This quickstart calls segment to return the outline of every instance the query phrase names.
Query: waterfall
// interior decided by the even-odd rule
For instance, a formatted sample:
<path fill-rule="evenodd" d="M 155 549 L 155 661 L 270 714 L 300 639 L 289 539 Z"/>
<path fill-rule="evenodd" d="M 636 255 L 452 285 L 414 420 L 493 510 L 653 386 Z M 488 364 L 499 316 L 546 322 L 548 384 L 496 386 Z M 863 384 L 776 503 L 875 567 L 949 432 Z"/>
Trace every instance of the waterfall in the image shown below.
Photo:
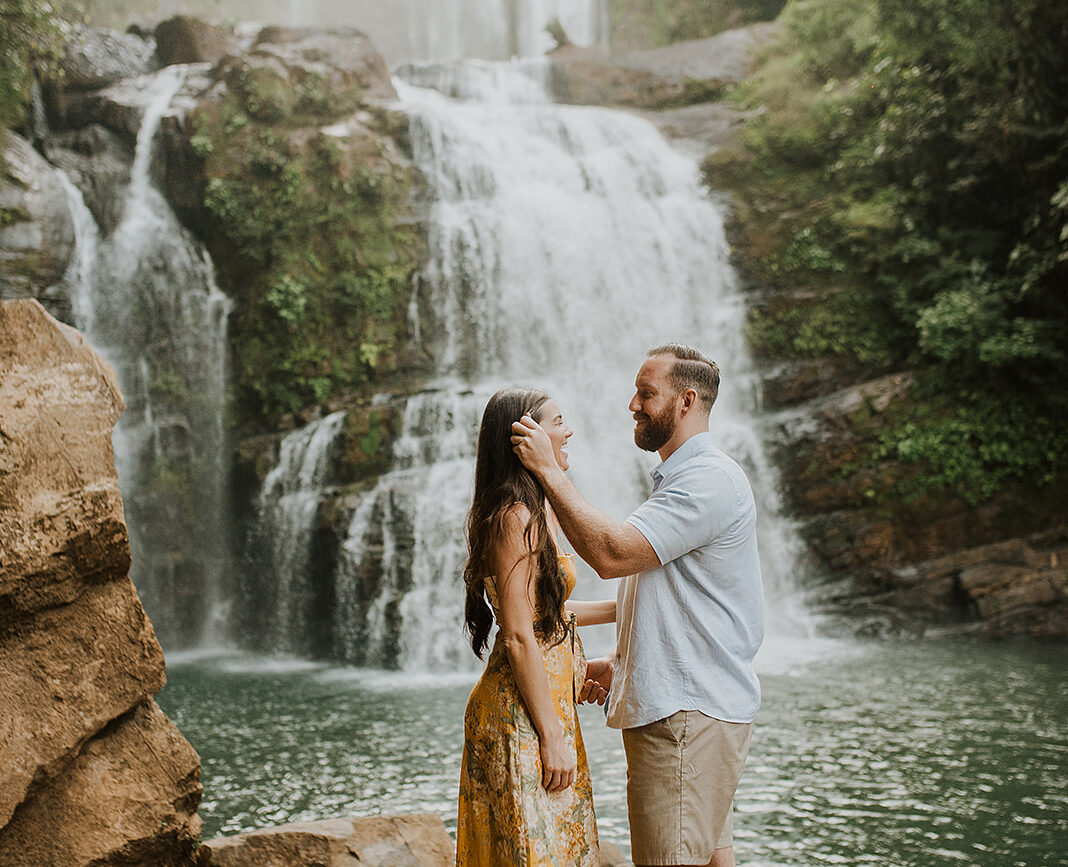
<path fill-rule="evenodd" d="M 67 183 L 76 232 L 77 250 L 69 274 L 75 324 L 115 369 L 128 407 L 114 431 L 115 454 L 131 540 L 132 576 L 162 642 L 170 648 L 216 639 L 225 620 L 229 563 L 227 480 L 228 465 L 224 426 L 226 383 L 226 329 L 230 303 L 216 285 L 212 263 L 203 247 L 182 227 L 151 179 L 154 139 L 161 120 L 185 80 L 186 68 L 171 66 L 142 80 L 143 117 L 119 226 L 104 239 L 73 185 Z"/>
<path fill-rule="evenodd" d="M 463 668 L 467 663 L 455 621 L 457 579 L 465 554 L 462 522 L 470 502 L 475 440 L 487 394 L 473 392 L 460 385 L 412 396 L 403 408 L 402 432 L 394 447 L 394 466 L 358 504 L 346 533 L 337 568 L 334 655 L 349 662 L 378 667 L 398 667 L 424 671 Z"/>
<path fill-rule="evenodd" d="M 554 19 L 558 20 L 569 38 L 575 45 L 608 47 L 608 0 L 391 0 L 387 3 L 377 0 L 276 0 L 265 2 L 260 1 L 255 14 L 265 20 L 281 21 L 290 26 L 352 26 L 366 32 L 391 65 L 410 60 L 449 60 L 463 57 L 496 60 L 540 55 L 556 45 L 544 28 Z"/>
<path fill-rule="evenodd" d="M 487 58 L 500 59 L 541 55 L 556 44 L 544 29 L 551 20 L 557 19 L 573 43 L 581 45 L 607 45 L 607 0 L 407 0 L 411 57 L 423 59 Z"/>
<path fill-rule="evenodd" d="M 258 504 L 258 515 L 251 546 L 256 555 L 255 607 L 260 613 L 255 636 L 249 641 L 260 650 L 312 656 L 313 644 L 309 639 L 315 632 L 317 590 L 312 579 L 313 542 L 316 520 L 324 486 L 327 482 L 345 420 L 345 412 L 336 412 L 286 436 L 279 447 L 279 459 L 264 481 Z"/>
<path fill-rule="evenodd" d="M 438 377 L 427 391 L 408 400 L 393 469 L 355 507 L 338 566 L 337 656 L 355 663 L 417 669 L 452 669 L 475 664 L 461 636 L 463 523 L 473 481 L 473 451 L 481 409 L 496 388 L 513 383 L 542 386 L 557 400 L 575 434 L 570 443 L 571 476 L 590 502 L 620 520 L 649 492 L 648 472 L 659 460 L 634 447 L 629 409 L 634 377 L 650 346 L 675 341 L 697 345 L 718 360 L 724 381 L 710 424 L 718 443 L 747 469 L 759 503 L 762 562 L 771 610 L 787 617 L 797 610 L 778 601 L 793 596 L 800 544 L 779 509 L 776 474 L 765 452 L 757 410 L 759 383 L 744 341 L 745 307 L 729 262 L 721 207 L 702 191 L 695 162 L 670 146 L 649 122 L 619 111 L 552 105 L 537 64 L 466 63 L 409 67 L 396 85 L 409 119 L 413 156 L 429 185 L 432 201 L 428 223 L 429 260 L 411 303 L 412 326 L 437 364 Z M 578 597 L 607 598 L 616 590 L 583 568 Z"/>

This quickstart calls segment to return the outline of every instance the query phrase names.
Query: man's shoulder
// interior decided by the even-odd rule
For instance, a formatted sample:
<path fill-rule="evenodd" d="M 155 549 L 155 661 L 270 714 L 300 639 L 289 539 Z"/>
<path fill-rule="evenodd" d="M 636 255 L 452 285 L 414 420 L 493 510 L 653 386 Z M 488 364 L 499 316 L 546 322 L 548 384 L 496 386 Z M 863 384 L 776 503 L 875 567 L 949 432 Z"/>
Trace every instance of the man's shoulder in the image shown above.
<path fill-rule="evenodd" d="M 678 470 L 698 468 L 704 470 L 718 471 L 731 476 L 738 475 L 745 476 L 744 470 L 734 459 L 720 448 L 710 436 L 698 436 L 691 452 L 684 461 L 680 463 Z"/>

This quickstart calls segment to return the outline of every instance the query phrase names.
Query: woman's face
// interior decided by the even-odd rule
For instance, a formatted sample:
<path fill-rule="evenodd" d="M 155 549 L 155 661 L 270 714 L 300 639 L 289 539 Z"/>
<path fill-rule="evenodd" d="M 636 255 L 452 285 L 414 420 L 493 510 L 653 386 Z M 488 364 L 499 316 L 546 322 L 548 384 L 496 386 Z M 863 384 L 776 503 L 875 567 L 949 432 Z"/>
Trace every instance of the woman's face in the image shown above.
<path fill-rule="evenodd" d="M 564 422 L 562 412 L 556 402 L 550 399 L 539 408 L 537 421 L 546 432 L 551 440 L 556 461 L 561 468 L 566 471 L 568 467 L 567 442 L 573 432 Z"/>

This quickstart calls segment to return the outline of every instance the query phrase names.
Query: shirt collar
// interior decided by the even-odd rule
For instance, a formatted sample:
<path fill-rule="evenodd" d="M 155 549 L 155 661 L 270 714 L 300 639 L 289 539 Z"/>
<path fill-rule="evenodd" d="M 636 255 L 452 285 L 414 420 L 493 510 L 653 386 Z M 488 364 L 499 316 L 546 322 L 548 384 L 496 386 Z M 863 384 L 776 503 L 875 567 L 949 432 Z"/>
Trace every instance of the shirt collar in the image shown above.
<path fill-rule="evenodd" d="M 670 471 L 693 456 L 706 442 L 711 443 L 712 433 L 703 431 L 692 436 L 683 443 L 679 448 L 652 470 L 650 474 L 655 484 L 659 484 Z"/>

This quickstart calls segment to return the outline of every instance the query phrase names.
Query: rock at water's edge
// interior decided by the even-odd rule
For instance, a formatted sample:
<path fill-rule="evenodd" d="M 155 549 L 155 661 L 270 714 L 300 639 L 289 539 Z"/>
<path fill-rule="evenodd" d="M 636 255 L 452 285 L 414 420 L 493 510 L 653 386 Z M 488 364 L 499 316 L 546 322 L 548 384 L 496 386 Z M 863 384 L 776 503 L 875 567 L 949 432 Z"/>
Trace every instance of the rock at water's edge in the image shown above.
<path fill-rule="evenodd" d="M 210 841 L 202 849 L 209 850 L 202 867 L 250 867 L 269 864 L 370 867 L 451 867 L 454 863 L 454 845 L 439 816 L 427 814 L 403 816 L 352 817 L 288 825 Z"/>

